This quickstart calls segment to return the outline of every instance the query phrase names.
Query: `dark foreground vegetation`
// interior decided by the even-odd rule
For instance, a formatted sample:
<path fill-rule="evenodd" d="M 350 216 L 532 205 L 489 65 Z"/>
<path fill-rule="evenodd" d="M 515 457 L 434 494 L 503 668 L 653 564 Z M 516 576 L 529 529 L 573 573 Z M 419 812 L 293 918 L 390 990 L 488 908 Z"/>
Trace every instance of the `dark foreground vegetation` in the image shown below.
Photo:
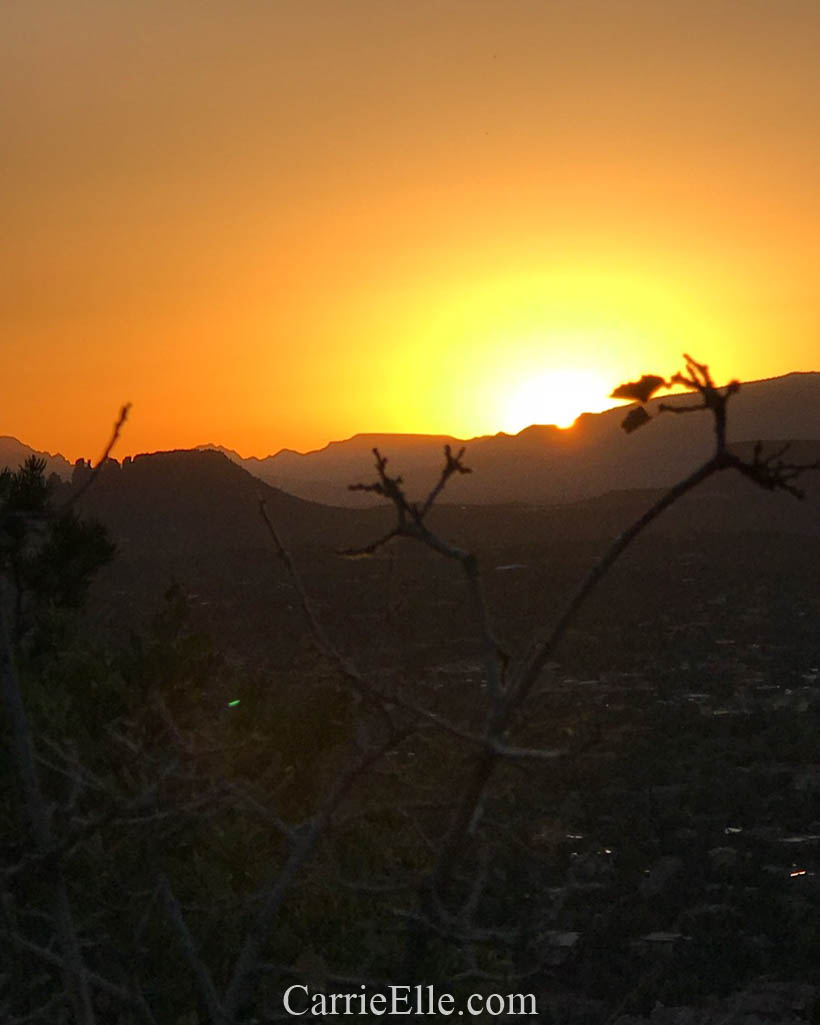
<path fill-rule="evenodd" d="M 735 388 L 715 389 L 705 368 L 689 360 L 684 380 L 714 427 L 713 452 L 671 492 L 617 494 L 562 510 L 444 506 L 448 479 L 468 471 L 464 455 L 447 452 L 438 490 L 414 504 L 380 454 L 369 489 L 387 500 L 386 511 L 327 510 L 262 487 L 261 511 L 248 476 L 213 452 L 171 456 L 133 467 L 134 491 L 113 472 L 49 489 L 39 463 L 1 477 L 3 760 L 0 785 L 0 1021 L 214 1023 L 290 1020 L 281 997 L 291 984 L 327 993 L 387 992 L 389 985 L 432 985 L 464 1007 L 469 994 L 533 994 L 538 1015 L 512 1018 L 561 1025 L 791 1025 L 818 1021 L 820 785 L 820 536 L 817 500 L 794 500 L 814 454 L 725 445 L 725 420 Z M 643 427 L 660 377 L 626 385 L 637 402 L 626 427 Z"/>

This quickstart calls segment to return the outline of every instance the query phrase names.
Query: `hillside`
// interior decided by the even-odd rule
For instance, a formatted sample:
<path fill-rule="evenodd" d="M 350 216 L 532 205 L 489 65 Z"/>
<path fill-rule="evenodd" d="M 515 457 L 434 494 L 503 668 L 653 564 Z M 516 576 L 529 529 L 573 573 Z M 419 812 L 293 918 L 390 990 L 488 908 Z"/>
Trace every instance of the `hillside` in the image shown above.
<path fill-rule="evenodd" d="M 374 447 L 389 457 L 391 472 L 402 474 L 411 497 L 422 497 L 437 479 L 444 445 L 467 448 L 465 461 L 474 473 L 452 480 L 447 491 L 448 502 L 489 505 L 515 503 L 543 505 L 580 501 L 613 491 L 667 486 L 699 464 L 711 445 L 711 423 L 705 415 L 681 419 L 668 415 L 629 437 L 619 427 L 629 407 L 620 407 L 598 414 L 583 414 L 569 431 L 546 425 L 533 425 L 512 436 L 504 433 L 468 439 L 439 435 L 361 433 L 304 455 L 286 448 L 266 458 L 242 458 L 232 450 L 216 445 L 200 446 L 200 451 L 220 453 L 254 477 L 275 488 L 314 503 L 362 509 L 379 503 L 372 495 L 349 491 L 349 484 L 372 479 Z M 820 440 L 820 373 L 794 373 L 778 378 L 745 384 L 730 406 L 729 440 L 736 443 L 780 439 L 808 441 Z M 47 470 L 69 480 L 73 467 L 63 456 L 37 452 L 13 437 L 0 437 L 0 466 L 18 467 L 31 453 L 46 458 Z M 667 401 L 677 405 L 688 401 L 686 396 L 674 396 Z M 144 455 L 133 460 L 133 466 L 141 465 Z"/>
<path fill-rule="evenodd" d="M 382 499 L 379 508 L 361 510 L 327 506 L 290 495 L 257 479 L 217 451 L 181 450 L 140 456 L 121 465 L 111 460 L 80 502 L 81 511 L 105 522 L 124 554 L 152 559 L 199 556 L 202 552 L 270 549 L 271 540 L 258 508 L 262 499 L 286 544 L 326 553 L 360 543 L 381 532 L 392 520 L 392 508 Z M 651 474 L 642 475 L 638 459 L 633 472 L 642 487 L 618 487 L 594 497 L 545 507 L 530 503 L 466 506 L 447 500 L 455 488 L 452 480 L 433 516 L 442 528 L 480 548 L 560 533 L 578 539 L 612 537 L 653 502 L 662 491 L 647 485 Z M 820 478 L 805 476 L 806 501 L 757 489 L 733 471 L 713 479 L 675 505 L 654 528 L 662 533 L 699 532 L 726 534 L 760 530 L 807 535 L 820 533 Z M 794 442 L 789 457 L 806 464 L 820 460 L 820 441 Z M 751 442 L 731 447 L 746 458 L 751 456 Z"/>
<path fill-rule="evenodd" d="M 21 442 L 17 438 L 9 436 L 0 436 L 0 470 L 6 468 L 17 470 L 29 457 L 34 456 L 44 459 L 46 463 L 46 474 L 56 473 L 65 480 L 71 477 L 72 465 L 61 454 L 53 454 L 36 450 Z"/>
<path fill-rule="evenodd" d="M 128 620 L 153 608 L 172 579 L 180 580 L 193 595 L 208 626 L 234 635 L 243 643 L 278 633 L 274 647 L 286 647 L 301 630 L 301 612 L 258 509 L 262 497 L 278 530 L 306 573 L 311 593 L 320 597 L 346 643 L 355 637 L 366 646 L 374 617 L 383 616 L 391 565 L 408 567 L 415 582 L 409 588 L 422 602 L 408 618 L 408 629 L 435 614 L 435 604 L 425 603 L 426 589 L 443 587 L 455 603 L 460 581 L 456 569 L 407 542 L 391 545 L 372 560 L 339 559 L 335 551 L 380 537 L 393 522 L 389 506 L 360 510 L 328 507 L 296 498 L 261 482 L 213 450 L 157 453 L 109 466 L 81 500 L 81 511 L 105 522 L 118 548 L 117 558 L 100 578 L 98 613 L 109 622 Z M 573 586 L 614 537 L 651 505 L 660 492 L 653 489 L 619 489 L 602 496 L 548 507 L 532 505 L 466 506 L 445 502 L 434 510 L 430 521 L 439 533 L 478 553 L 486 572 L 492 575 L 498 567 L 515 566 L 515 585 L 504 600 L 511 623 L 531 615 L 526 596 L 533 588 L 558 597 L 564 587 Z M 651 565 L 667 566 L 669 545 L 685 550 L 708 539 L 712 552 L 739 551 L 738 574 L 752 574 L 757 559 L 777 549 L 787 563 L 816 550 L 820 533 L 820 476 L 806 479 L 807 501 L 759 490 L 734 473 L 726 473 L 685 498 L 650 528 L 640 545 Z M 820 458 L 820 442 L 795 445 L 795 458 L 808 462 Z M 434 630 L 449 629 L 445 622 L 430 624 Z"/>
<path fill-rule="evenodd" d="M 513 502 L 544 504 L 577 501 L 614 490 L 666 486 L 696 466 L 710 446 L 711 424 L 706 416 L 693 416 L 682 423 L 679 417 L 668 416 L 629 437 L 619 427 L 629 407 L 619 407 L 600 414 L 583 414 L 569 431 L 550 426 L 533 425 L 512 436 L 504 433 L 465 440 L 433 435 L 359 434 L 303 455 L 286 449 L 264 459 L 243 459 L 226 449 L 226 454 L 253 474 L 294 495 L 332 505 L 365 506 L 374 502 L 370 496 L 348 491 L 348 484 L 369 479 L 374 446 L 390 458 L 393 471 L 402 473 L 410 493 L 420 497 L 436 480 L 444 444 L 467 447 L 465 462 L 475 472 L 452 482 L 447 499 L 466 504 L 493 504 Z M 795 373 L 779 378 L 745 384 L 730 406 L 729 441 L 736 442 L 777 439 L 820 440 L 820 373 Z M 688 396 L 675 396 L 665 401 L 678 405 L 689 401 Z"/>

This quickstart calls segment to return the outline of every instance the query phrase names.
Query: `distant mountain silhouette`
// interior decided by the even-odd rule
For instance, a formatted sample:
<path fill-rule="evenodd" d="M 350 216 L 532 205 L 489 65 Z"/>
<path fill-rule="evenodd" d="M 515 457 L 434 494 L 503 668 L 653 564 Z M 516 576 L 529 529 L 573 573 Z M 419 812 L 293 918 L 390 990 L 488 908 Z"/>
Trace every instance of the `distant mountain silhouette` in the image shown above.
<path fill-rule="evenodd" d="M 101 572 L 93 590 L 93 621 L 107 629 L 126 630 L 157 609 L 170 582 L 179 581 L 214 635 L 227 632 L 265 650 L 272 645 L 279 651 L 298 644 L 303 631 L 297 600 L 259 511 L 261 498 L 288 549 L 299 552 L 300 563 L 324 567 L 346 561 L 332 558 L 335 548 L 362 544 L 384 532 L 390 511 L 333 508 L 304 501 L 265 484 L 218 452 L 185 450 L 149 454 L 105 464 L 94 484 L 78 499 L 77 512 L 95 518 L 106 526 L 117 549 L 113 562 Z M 73 486 L 65 483 L 60 499 L 69 495 Z"/>
<path fill-rule="evenodd" d="M 167 522 L 162 513 L 180 486 L 199 495 L 213 494 L 213 509 L 205 497 L 185 499 L 216 528 L 218 521 L 229 535 L 226 502 L 254 506 L 250 529 L 230 521 L 236 531 L 251 530 L 256 540 L 262 528 L 255 510 L 256 494 L 260 490 L 281 507 L 300 535 L 322 534 L 332 510 L 317 511 L 315 505 L 357 508 L 383 504 L 369 494 L 348 491 L 348 484 L 374 479 L 372 448 L 377 447 L 389 460 L 388 470 L 401 474 L 410 497 L 422 497 L 436 481 L 442 462 L 443 445 L 466 446 L 465 462 L 474 472 L 451 479 L 441 501 L 462 505 L 521 503 L 531 505 L 549 505 L 582 501 L 612 492 L 665 487 L 687 473 L 711 451 L 712 419 L 703 413 L 685 417 L 665 415 L 629 436 L 619 426 L 630 407 L 623 406 L 598 414 L 582 414 L 570 430 L 536 424 L 513 436 L 503 433 L 463 441 L 447 435 L 361 434 L 303 455 L 286 449 L 270 457 L 242 459 L 236 452 L 211 445 L 189 452 L 158 453 L 127 459 L 121 469 L 114 460 L 88 498 L 93 505 L 112 498 L 113 481 L 119 469 L 123 488 L 133 495 L 133 507 L 159 523 Z M 730 403 L 729 442 L 820 441 L 820 373 L 794 373 L 783 377 L 745 384 Z M 0 465 L 16 469 L 31 453 L 46 458 L 47 472 L 70 478 L 73 466 L 61 456 L 38 452 L 14 438 L 0 436 Z M 664 401 L 680 404 L 691 400 L 682 394 Z M 224 497 L 233 488 L 234 499 Z"/>
<path fill-rule="evenodd" d="M 386 561 L 403 566 L 419 560 L 424 580 L 444 581 L 455 571 L 412 542 L 401 542 L 372 560 L 348 560 L 333 556 L 339 549 L 363 544 L 384 534 L 394 520 L 391 508 L 350 509 L 313 504 L 265 484 L 218 452 L 188 450 L 150 454 L 105 465 L 94 485 L 79 499 L 78 512 L 101 519 L 118 547 L 116 556 L 94 585 L 94 612 L 101 624 L 121 631 L 157 607 L 171 580 L 179 580 L 209 629 L 264 650 L 295 651 L 305 630 L 298 598 L 258 511 L 262 497 L 281 536 L 306 578 L 309 592 L 343 632 L 356 627 L 361 645 L 370 643 L 371 616 L 383 613 Z M 595 498 L 544 507 L 522 503 L 503 506 L 445 504 L 431 511 L 432 528 L 478 554 L 485 572 L 499 582 L 508 575 L 492 571 L 512 567 L 527 573 L 549 564 L 565 586 L 572 586 L 615 537 L 648 508 L 661 491 L 620 489 Z M 820 473 L 806 479 L 809 501 L 799 502 L 787 495 L 764 492 L 733 472 L 726 472 L 684 498 L 648 529 L 637 549 L 652 553 L 655 568 L 676 575 L 673 555 L 711 545 L 710 551 L 743 550 L 743 572 L 753 573 L 757 559 L 772 560 L 774 551 L 811 562 L 820 536 Z M 795 444 L 795 459 L 808 462 L 820 458 L 820 441 Z M 522 433 L 535 446 L 542 428 Z"/>
<path fill-rule="evenodd" d="M 570 430 L 534 425 L 513 436 L 504 433 L 464 440 L 442 435 L 359 434 L 304 455 L 286 449 L 264 459 L 243 459 L 228 449 L 219 450 L 257 477 L 296 496 L 330 505 L 365 506 L 375 503 L 371 495 L 348 491 L 348 484 L 372 479 L 372 450 L 375 446 L 390 459 L 389 469 L 402 474 L 411 495 L 419 498 L 433 485 L 442 462 L 443 445 L 466 446 L 465 462 L 475 472 L 451 479 L 444 500 L 463 504 L 514 503 L 545 504 L 578 501 L 615 490 L 667 486 L 694 467 L 710 450 L 712 427 L 710 416 L 701 414 L 683 418 L 666 415 L 629 437 L 619 427 L 630 406 L 623 406 L 598 414 L 583 414 Z M 745 384 L 730 404 L 729 442 L 820 439 L 820 373 L 794 373 L 778 378 Z M 675 405 L 691 401 L 690 396 L 681 395 L 663 400 Z"/>
<path fill-rule="evenodd" d="M 122 554 L 159 560 L 174 555 L 192 556 L 199 552 L 272 551 L 271 539 L 258 509 L 261 498 L 286 544 L 315 551 L 320 558 L 341 547 L 363 543 L 380 534 L 394 516 L 386 502 L 378 509 L 330 507 L 295 497 L 262 482 L 217 451 L 179 450 L 140 456 L 121 465 L 112 459 L 80 501 L 81 512 L 101 519 L 112 532 Z M 482 547 L 481 539 L 493 543 L 514 543 L 519 534 L 548 536 L 556 528 L 560 534 L 605 538 L 614 535 L 645 510 L 663 490 L 619 488 L 591 498 L 544 507 L 508 503 L 504 508 L 462 507 L 447 503 L 434 510 L 435 523 L 451 536 L 460 535 Z M 791 496 L 761 490 L 733 471 L 720 474 L 678 503 L 658 522 L 661 532 L 710 532 L 767 531 L 820 534 L 820 471 L 802 479 L 810 500 L 800 503 Z M 804 464 L 820 460 L 820 441 L 795 442 L 790 457 Z M 752 442 L 730 446 L 747 460 L 752 456 Z"/>
<path fill-rule="evenodd" d="M 46 476 L 56 472 L 61 478 L 70 479 L 72 472 L 72 464 L 60 454 L 53 455 L 49 453 L 38 451 L 10 436 L 0 436 L 0 470 L 7 468 L 15 471 L 32 455 L 46 460 Z"/>
<path fill-rule="evenodd" d="M 300 499 L 264 483 L 217 451 L 178 450 L 127 457 L 122 464 L 110 459 L 96 481 L 80 500 L 81 511 L 99 519 L 110 529 L 118 546 L 129 554 L 188 553 L 202 549 L 229 550 L 270 548 L 271 541 L 259 511 L 260 499 L 264 500 L 274 522 L 288 543 L 309 543 L 320 547 L 334 544 L 351 518 L 351 511 L 331 508 Z"/>

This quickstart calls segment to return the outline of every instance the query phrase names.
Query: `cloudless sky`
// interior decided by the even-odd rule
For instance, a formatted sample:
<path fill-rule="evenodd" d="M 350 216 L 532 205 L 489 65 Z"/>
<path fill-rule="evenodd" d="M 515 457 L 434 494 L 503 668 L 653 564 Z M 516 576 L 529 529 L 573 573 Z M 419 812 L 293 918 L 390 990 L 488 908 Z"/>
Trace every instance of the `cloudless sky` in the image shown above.
<path fill-rule="evenodd" d="M 303 450 L 361 431 L 442 432 L 465 436 L 570 419 L 583 409 L 604 409 L 611 387 L 644 371 L 672 373 L 684 350 L 710 362 L 717 376 L 751 379 L 819 367 L 820 193 L 820 3 L 813 0 L 81 0 L 5 0 L 0 11 L 0 226 L 0 432 L 73 458 L 97 454 L 123 401 L 134 406 L 119 453 L 215 442 L 258 456 L 289 446 Z"/>

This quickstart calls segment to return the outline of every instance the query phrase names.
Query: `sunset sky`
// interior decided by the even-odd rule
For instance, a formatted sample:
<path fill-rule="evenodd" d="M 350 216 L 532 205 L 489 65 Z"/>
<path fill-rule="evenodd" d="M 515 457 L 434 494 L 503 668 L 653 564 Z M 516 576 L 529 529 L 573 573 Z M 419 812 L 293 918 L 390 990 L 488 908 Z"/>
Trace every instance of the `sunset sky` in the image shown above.
<path fill-rule="evenodd" d="M 134 407 L 118 454 L 215 442 L 260 457 L 286 446 L 304 450 L 362 431 L 445 432 L 463 437 L 570 419 L 581 410 L 606 408 L 611 387 L 644 371 L 672 373 L 685 350 L 711 364 L 717 376 L 752 379 L 820 367 L 820 2 L 816 0 L 44 0 L 5 0 L 0 17 L 2 255 L 0 259 L 1 366 L 0 432 L 72 458 L 97 455 L 123 401 Z"/>

